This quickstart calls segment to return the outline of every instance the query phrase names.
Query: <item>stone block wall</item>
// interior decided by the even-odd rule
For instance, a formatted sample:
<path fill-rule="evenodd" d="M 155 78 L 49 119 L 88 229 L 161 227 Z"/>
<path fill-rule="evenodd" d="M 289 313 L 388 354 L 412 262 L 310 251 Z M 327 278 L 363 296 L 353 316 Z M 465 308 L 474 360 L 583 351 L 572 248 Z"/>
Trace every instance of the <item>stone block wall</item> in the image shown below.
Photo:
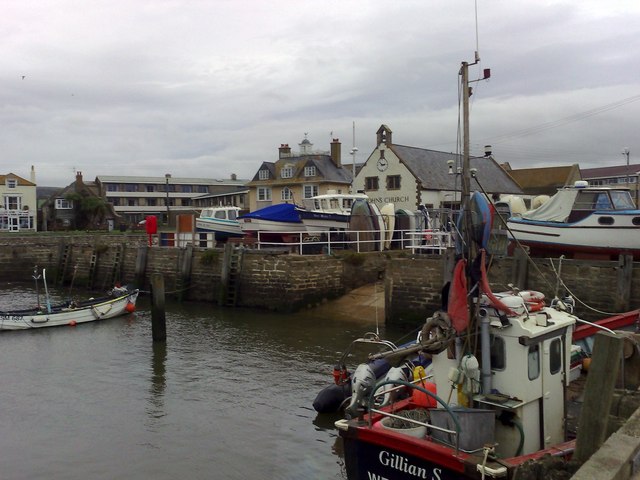
<path fill-rule="evenodd" d="M 431 255 L 410 255 L 401 251 L 360 253 L 346 251 L 328 255 L 311 255 L 279 254 L 248 249 L 243 256 L 236 305 L 241 307 L 264 308 L 279 311 L 298 311 L 340 296 L 357 287 L 385 279 L 385 314 L 387 323 L 417 325 L 441 307 L 441 290 L 445 280 L 446 257 Z M 150 274 L 158 273 L 165 275 L 165 293 L 187 300 L 219 302 L 222 289 L 222 273 L 223 253 L 222 249 L 146 247 L 147 237 L 143 234 L 79 234 L 71 235 L 48 233 L 26 235 L 0 234 L 0 281 L 31 282 L 34 265 L 47 269 L 47 277 L 51 285 L 55 282 L 60 264 L 61 246 L 69 245 L 69 260 L 65 275 L 65 285 L 72 281 L 77 288 L 88 287 L 92 254 L 98 256 L 92 288 L 96 290 L 110 289 L 115 255 L 121 251 L 120 283 L 124 284 L 140 282 L 139 287 L 148 291 Z M 523 261 L 510 257 L 494 257 L 489 268 L 489 281 L 494 292 L 506 291 L 512 283 L 520 288 L 542 291 L 551 301 L 556 290 L 556 272 L 561 271 L 562 278 L 575 297 L 600 311 L 596 313 L 578 305 L 577 314 L 585 319 L 594 320 L 607 315 L 640 307 L 640 268 L 631 269 L 626 280 L 623 266 L 618 262 L 563 260 L 543 258 L 534 260 L 537 268 L 528 265 L 523 275 Z M 146 256 L 144 276 L 138 271 L 141 259 Z M 186 279 L 182 271 L 186 263 L 191 274 Z M 560 287 L 559 294 L 564 295 L 564 288 Z"/>

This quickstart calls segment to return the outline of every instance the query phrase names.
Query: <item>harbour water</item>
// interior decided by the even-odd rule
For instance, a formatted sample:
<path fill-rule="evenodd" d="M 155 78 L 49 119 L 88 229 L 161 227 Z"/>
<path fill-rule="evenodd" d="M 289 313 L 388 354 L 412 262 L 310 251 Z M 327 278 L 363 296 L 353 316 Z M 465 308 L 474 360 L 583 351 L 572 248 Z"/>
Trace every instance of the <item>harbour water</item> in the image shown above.
<path fill-rule="evenodd" d="M 311 404 L 317 392 L 332 381 L 331 368 L 352 339 L 376 328 L 375 319 L 352 321 L 307 312 L 288 315 L 216 307 L 209 304 L 167 303 L 167 343 L 152 343 L 149 298 L 144 295 L 139 299 L 137 313 L 123 317 L 84 325 L 0 333 L 0 426 L 0 479 L 104 479 L 345 479 L 340 440 L 333 425 L 336 415 L 317 415 Z M 36 303 L 36 290 L 29 285 L 0 284 L 0 309 L 17 308 Z M 400 332 L 386 332 L 380 326 L 380 333 L 388 339 L 399 340 Z"/>

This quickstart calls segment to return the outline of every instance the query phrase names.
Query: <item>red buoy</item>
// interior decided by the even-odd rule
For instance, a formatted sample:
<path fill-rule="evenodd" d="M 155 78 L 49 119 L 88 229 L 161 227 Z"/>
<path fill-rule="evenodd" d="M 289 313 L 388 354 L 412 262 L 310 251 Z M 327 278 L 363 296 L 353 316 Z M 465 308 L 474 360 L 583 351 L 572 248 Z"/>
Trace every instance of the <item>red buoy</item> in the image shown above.
<path fill-rule="evenodd" d="M 126 312 L 131 313 L 133 313 L 135 310 L 135 305 L 133 304 L 134 303 L 128 302 L 125 308 Z"/>
<path fill-rule="evenodd" d="M 72 327 L 76 326 L 77 322 L 75 320 L 71 320 L 69 323 L 69 326 L 73 326 Z"/>

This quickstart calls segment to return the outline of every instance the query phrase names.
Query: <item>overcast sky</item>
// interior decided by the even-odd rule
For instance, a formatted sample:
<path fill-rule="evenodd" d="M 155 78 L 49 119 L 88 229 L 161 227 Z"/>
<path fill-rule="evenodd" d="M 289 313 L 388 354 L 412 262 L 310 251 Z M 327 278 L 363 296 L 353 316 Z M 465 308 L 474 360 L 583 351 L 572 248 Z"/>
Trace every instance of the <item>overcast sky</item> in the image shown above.
<path fill-rule="evenodd" d="M 350 163 L 354 121 L 358 162 L 364 161 L 375 147 L 375 132 L 382 123 L 392 128 L 394 143 L 445 151 L 457 151 L 458 75 L 461 61 L 473 62 L 476 49 L 482 61 L 471 69 L 471 78 L 479 78 L 483 68 L 491 68 L 491 80 L 473 83 L 470 130 L 472 154 L 482 155 L 484 144 L 492 144 L 495 159 L 518 168 L 578 163 L 584 168 L 626 163 L 622 150 L 629 147 L 631 164 L 640 162 L 640 2 L 629 0 L 476 0 L 461 0 L 263 0 L 3 0 L 0 10 L 0 173 L 12 172 L 28 179 L 31 164 L 35 166 L 38 185 L 63 186 L 72 182 L 77 169 L 89 180 L 99 175 L 144 175 L 217 178 L 251 178 L 263 161 L 276 161 L 278 145 L 288 143 L 296 152 L 305 132 L 316 150 L 328 150 L 332 136 L 342 141 L 343 163 Z"/>

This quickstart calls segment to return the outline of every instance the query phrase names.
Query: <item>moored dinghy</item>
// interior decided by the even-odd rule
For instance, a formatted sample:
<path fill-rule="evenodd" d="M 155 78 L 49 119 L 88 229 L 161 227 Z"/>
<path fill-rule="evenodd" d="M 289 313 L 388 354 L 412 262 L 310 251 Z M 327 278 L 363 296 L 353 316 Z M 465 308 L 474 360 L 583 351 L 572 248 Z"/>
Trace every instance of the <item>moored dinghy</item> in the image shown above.
<path fill-rule="evenodd" d="M 51 305 L 46 284 L 46 273 L 44 269 L 42 275 L 44 281 L 46 294 L 46 306 L 38 305 L 34 308 L 17 310 L 0 311 L 0 330 L 19 330 L 69 325 L 73 325 L 118 317 L 135 311 L 135 305 L 139 292 L 136 288 L 131 290 L 126 287 L 114 287 L 105 297 L 93 298 L 83 301 L 68 301 L 61 304 Z"/>

